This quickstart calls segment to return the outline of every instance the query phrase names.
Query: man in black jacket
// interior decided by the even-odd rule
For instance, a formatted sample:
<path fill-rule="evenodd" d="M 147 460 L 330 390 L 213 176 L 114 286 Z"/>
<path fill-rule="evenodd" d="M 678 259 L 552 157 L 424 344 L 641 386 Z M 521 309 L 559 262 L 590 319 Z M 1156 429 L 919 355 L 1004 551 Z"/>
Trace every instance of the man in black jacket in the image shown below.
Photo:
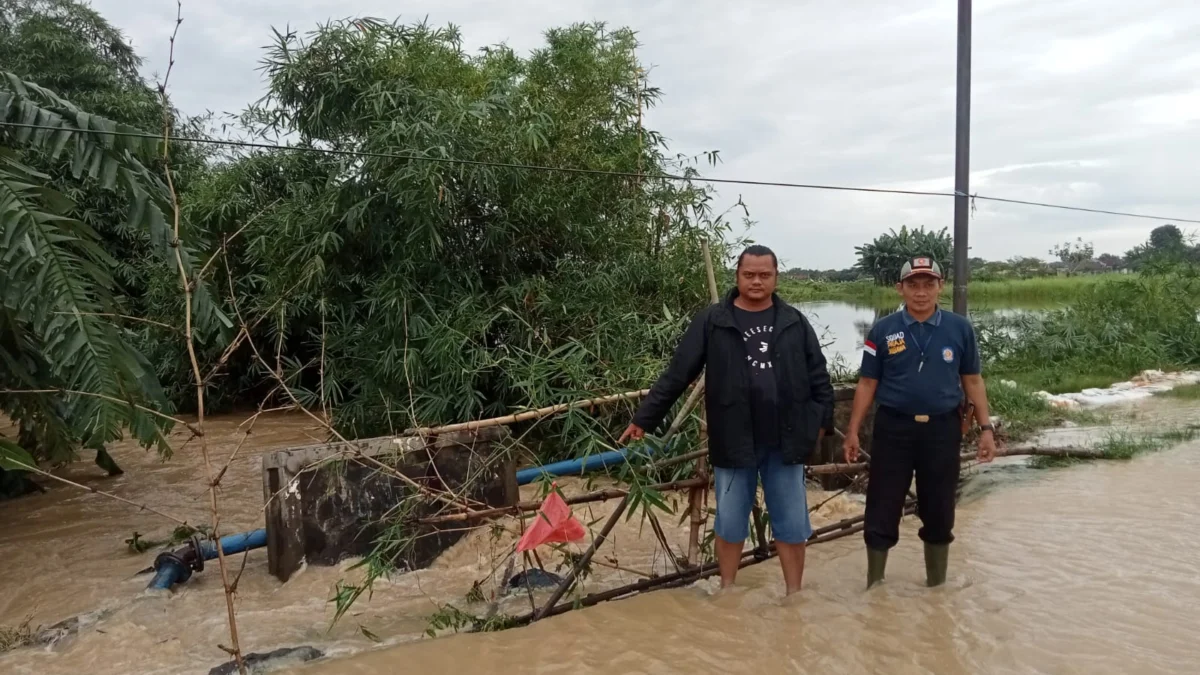
<path fill-rule="evenodd" d="M 806 543 L 812 532 L 807 506 L 804 466 L 823 432 L 832 430 L 834 392 L 815 331 L 802 314 L 775 295 L 779 267 L 774 253 L 765 246 L 750 246 L 737 259 L 737 285 L 722 301 L 701 311 L 692 322 L 667 367 L 642 404 L 620 440 L 639 439 L 658 426 L 686 388 L 706 369 L 705 393 L 710 461 L 714 468 L 717 515 L 714 527 L 722 587 L 730 586 L 735 580 L 761 475 L 771 529 L 777 545 L 788 595 L 801 589 Z"/>

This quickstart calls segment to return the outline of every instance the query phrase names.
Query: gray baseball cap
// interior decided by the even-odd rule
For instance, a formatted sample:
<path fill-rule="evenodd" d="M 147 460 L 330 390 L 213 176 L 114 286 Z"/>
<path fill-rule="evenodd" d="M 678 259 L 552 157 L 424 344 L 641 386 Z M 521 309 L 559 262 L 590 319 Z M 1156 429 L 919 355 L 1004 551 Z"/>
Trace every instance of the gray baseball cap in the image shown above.
<path fill-rule="evenodd" d="M 940 265 L 933 259 L 929 257 L 916 257 L 904 263 L 899 277 L 901 281 L 913 276 L 924 275 L 932 276 L 938 279 L 944 279 Z"/>

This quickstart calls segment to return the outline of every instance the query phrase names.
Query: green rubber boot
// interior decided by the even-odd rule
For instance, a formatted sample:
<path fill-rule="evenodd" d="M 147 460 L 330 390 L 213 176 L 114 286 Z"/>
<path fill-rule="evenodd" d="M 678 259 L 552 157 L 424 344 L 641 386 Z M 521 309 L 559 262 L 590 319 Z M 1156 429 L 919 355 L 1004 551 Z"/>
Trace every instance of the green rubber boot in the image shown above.
<path fill-rule="evenodd" d="M 888 553 L 887 549 L 881 550 L 875 549 L 867 547 L 868 572 L 867 587 L 869 589 L 883 580 L 887 561 Z"/>
<path fill-rule="evenodd" d="M 949 545 L 933 545 L 926 543 L 924 547 L 924 552 L 927 580 L 927 587 L 939 586 L 945 582 L 947 574 Z"/>

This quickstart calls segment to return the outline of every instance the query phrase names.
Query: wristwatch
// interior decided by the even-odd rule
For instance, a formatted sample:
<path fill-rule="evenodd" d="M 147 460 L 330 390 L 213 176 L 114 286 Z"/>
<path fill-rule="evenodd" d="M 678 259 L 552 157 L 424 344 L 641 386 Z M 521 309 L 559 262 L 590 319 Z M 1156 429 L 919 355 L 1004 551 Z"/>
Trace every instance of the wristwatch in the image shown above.
<path fill-rule="evenodd" d="M 981 432 L 986 431 L 993 431 L 994 433 L 994 427 L 993 425 L 989 423 L 990 424 L 984 424 L 979 426 Z"/>

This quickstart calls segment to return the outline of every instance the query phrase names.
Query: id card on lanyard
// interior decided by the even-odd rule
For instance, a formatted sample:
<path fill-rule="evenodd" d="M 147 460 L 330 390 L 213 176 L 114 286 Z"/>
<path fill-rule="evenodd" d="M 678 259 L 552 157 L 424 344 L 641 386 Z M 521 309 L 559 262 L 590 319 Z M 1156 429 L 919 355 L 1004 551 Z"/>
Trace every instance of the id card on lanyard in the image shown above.
<path fill-rule="evenodd" d="M 929 331 L 929 335 L 922 345 L 919 339 L 914 339 L 920 354 L 920 359 L 918 367 L 918 374 L 922 371 L 926 358 L 926 351 L 937 329 L 936 325 Z M 928 327 L 928 324 L 916 324 L 921 326 L 921 331 L 923 334 Z"/>

